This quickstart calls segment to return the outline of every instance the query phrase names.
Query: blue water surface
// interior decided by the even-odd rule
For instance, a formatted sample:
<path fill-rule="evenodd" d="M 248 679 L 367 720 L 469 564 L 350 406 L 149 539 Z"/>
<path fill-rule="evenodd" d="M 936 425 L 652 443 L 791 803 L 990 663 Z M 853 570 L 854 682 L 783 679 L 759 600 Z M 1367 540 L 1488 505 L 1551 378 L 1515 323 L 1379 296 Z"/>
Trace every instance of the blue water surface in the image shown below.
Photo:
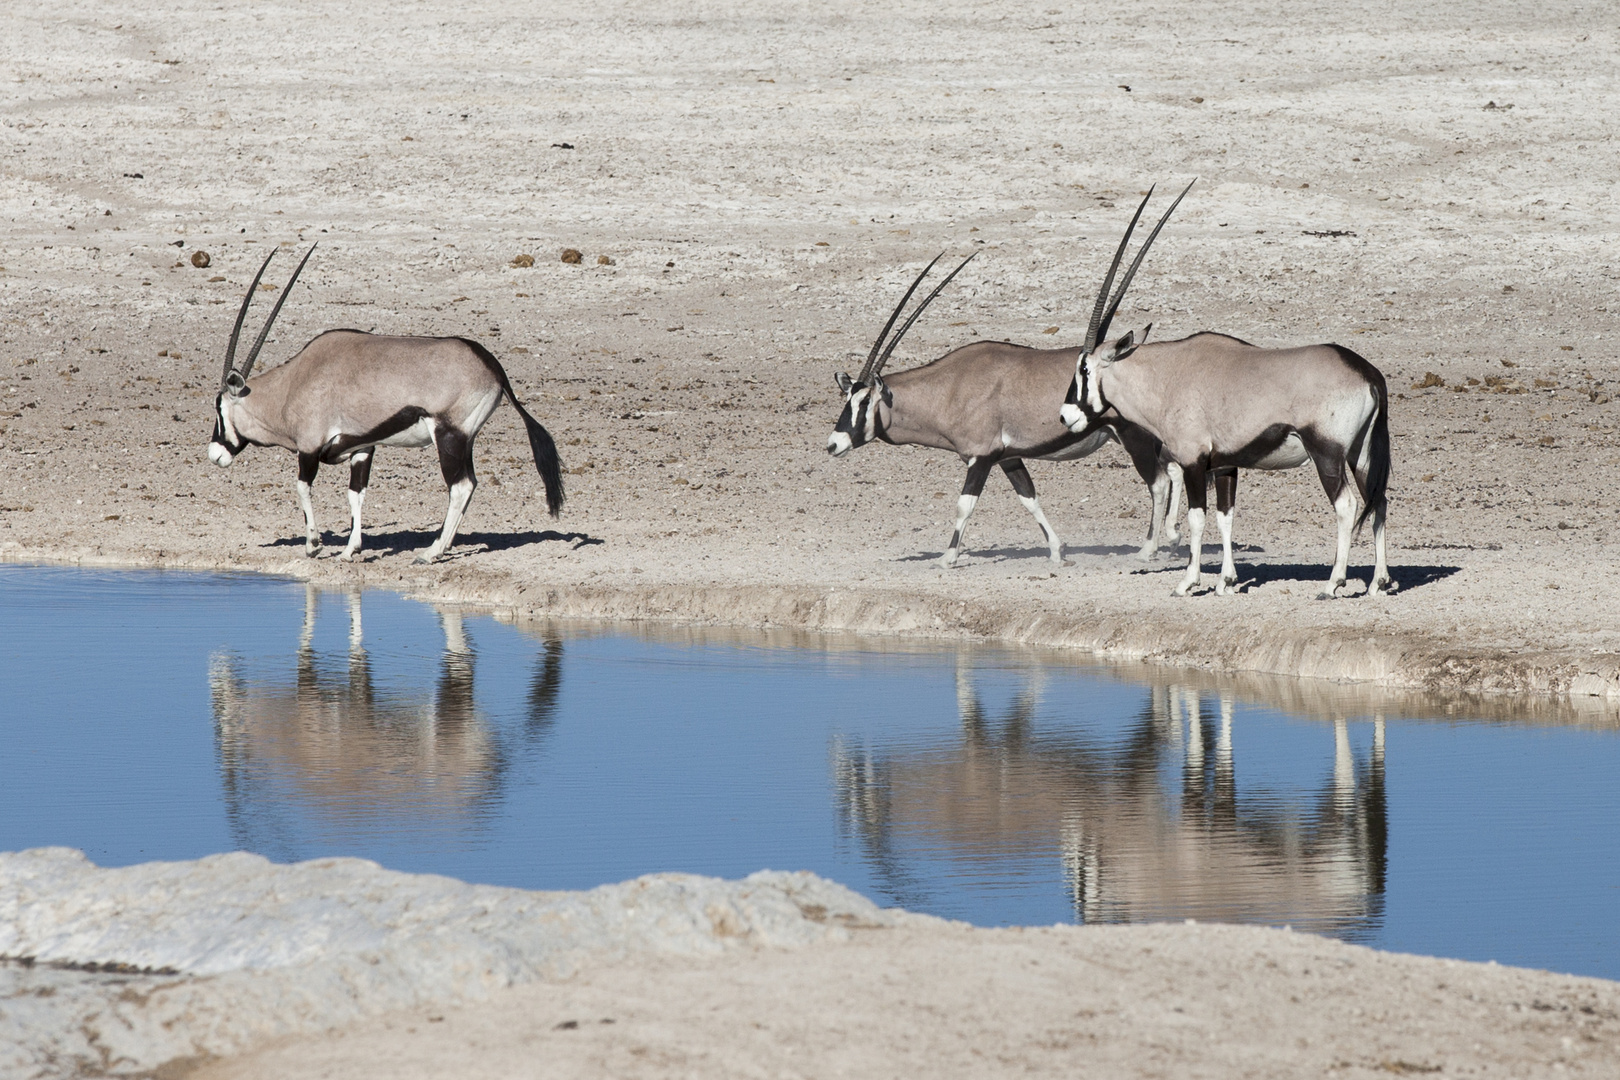
<path fill-rule="evenodd" d="M 397 869 L 533 889 L 579 889 L 662 870 L 738 877 L 762 868 L 814 870 L 879 901 L 987 925 L 1192 918 L 1291 925 L 1385 948 L 1620 978 L 1620 740 L 1614 730 L 1479 721 L 1289 715 L 1265 704 L 1164 682 L 1139 684 L 1057 652 L 571 623 L 519 628 L 376 591 L 345 595 L 263 576 L 0 566 L 0 849 L 69 845 L 110 866 L 247 849 L 281 862 L 351 854 Z"/>

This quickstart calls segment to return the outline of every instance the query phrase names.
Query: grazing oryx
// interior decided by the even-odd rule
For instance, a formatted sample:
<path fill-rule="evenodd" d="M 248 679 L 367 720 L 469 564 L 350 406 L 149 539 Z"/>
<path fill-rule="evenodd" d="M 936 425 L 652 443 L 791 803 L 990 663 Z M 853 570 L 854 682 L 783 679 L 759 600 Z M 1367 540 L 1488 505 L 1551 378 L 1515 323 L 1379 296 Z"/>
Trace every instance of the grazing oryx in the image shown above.
<path fill-rule="evenodd" d="M 352 527 L 342 559 L 350 561 L 361 546 L 361 510 L 376 446 L 436 447 L 450 498 L 440 537 L 415 560 L 428 563 L 449 549 L 477 482 L 472 457 L 473 439 L 505 395 L 524 421 L 551 515 L 557 515 L 564 499 L 560 460 L 552 437 L 516 399 L 505 371 L 485 347 L 465 338 L 378 336 L 356 330 L 332 330 L 315 337 L 292 359 L 249 380 L 249 374 L 275 320 L 314 249 L 313 245 L 288 281 L 240 369 L 232 367 L 239 335 L 254 293 L 275 251 L 266 258 L 244 299 L 229 341 L 208 455 L 217 466 L 228 467 L 248 445 L 284 446 L 298 455 L 297 492 L 306 523 L 306 553 L 313 558 L 321 546 L 310 500 L 310 487 L 321 464 L 349 462 Z"/>
<path fill-rule="evenodd" d="M 1287 469 L 1312 461 L 1338 518 L 1336 558 L 1322 598 L 1331 598 L 1345 582 L 1351 535 L 1372 515 L 1376 563 L 1368 594 L 1394 591 L 1386 562 L 1385 525 L 1390 457 L 1387 386 L 1381 373 L 1353 350 L 1331 344 L 1267 350 L 1225 335 L 1205 332 L 1167 343 L 1142 344 L 1151 326 L 1107 343 L 1104 338 L 1132 277 L 1175 204 L 1149 235 L 1109 305 L 1108 292 L 1134 228 L 1147 202 L 1146 197 L 1125 233 L 1097 300 L 1060 417 L 1074 431 L 1088 430 L 1110 410 L 1157 436 L 1167 459 L 1179 464 L 1185 472 L 1191 564 L 1174 593 L 1181 596 L 1201 584 L 1201 543 L 1209 476 L 1215 479 L 1224 560 L 1215 592 L 1222 595 L 1238 582 L 1230 545 L 1238 468 Z M 1363 504 L 1359 518 L 1354 514 L 1357 494 Z"/>
<path fill-rule="evenodd" d="M 952 566 L 960 556 L 966 522 L 973 511 L 992 466 L 999 464 L 1019 497 L 1044 532 L 1052 562 L 1063 565 L 1063 544 L 1041 511 L 1024 459 L 1069 460 L 1086 457 L 1114 439 L 1123 445 L 1152 494 L 1153 508 L 1148 538 L 1138 555 L 1150 560 L 1165 536 L 1175 543 L 1174 510 L 1180 498 L 1181 470 L 1160 464 L 1158 441 L 1134 424 L 1111 417 L 1070 430 L 1051 415 L 1050 403 L 1071 376 L 1077 349 L 1039 350 L 1003 342 L 978 342 L 959 348 L 928 364 L 884 378 L 881 371 L 905 333 L 950 280 L 965 266 L 971 255 L 923 300 L 884 347 L 902 310 L 939 257 L 924 268 L 900 302 L 872 348 L 858 379 L 839 372 L 835 381 L 847 400 L 826 446 L 835 458 L 876 438 L 891 444 L 930 446 L 951 451 L 963 458 L 968 470 L 957 505 L 954 532 L 941 561 Z"/>

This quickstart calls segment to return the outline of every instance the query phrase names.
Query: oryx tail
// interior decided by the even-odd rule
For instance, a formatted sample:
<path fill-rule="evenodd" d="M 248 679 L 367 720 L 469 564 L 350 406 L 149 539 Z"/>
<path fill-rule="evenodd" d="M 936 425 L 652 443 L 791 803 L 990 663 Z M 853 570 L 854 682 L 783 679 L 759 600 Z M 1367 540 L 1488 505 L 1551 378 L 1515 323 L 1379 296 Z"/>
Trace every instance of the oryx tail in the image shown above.
<path fill-rule="evenodd" d="M 478 342 L 465 338 L 458 338 L 465 344 L 486 364 L 497 377 L 504 395 L 521 417 L 525 425 L 534 461 L 545 488 L 547 507 L 551 516 L 557 517 L 563 505 L 565 497 L 560 458 L 554 440 L 546 428 L 537 421 L 517 399 L 504 369 L 492 354 Z"/>

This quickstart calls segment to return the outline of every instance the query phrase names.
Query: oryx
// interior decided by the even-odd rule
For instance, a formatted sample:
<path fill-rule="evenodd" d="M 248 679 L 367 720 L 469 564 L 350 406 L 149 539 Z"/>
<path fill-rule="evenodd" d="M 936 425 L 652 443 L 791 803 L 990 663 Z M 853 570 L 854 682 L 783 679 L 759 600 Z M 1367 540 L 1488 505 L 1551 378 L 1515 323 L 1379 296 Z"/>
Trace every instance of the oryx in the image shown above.
<path fill-rule="evenodd" d="M 999 464 L 1019 497 L 1043 530 L 1052 562 L 1063 564 L 1063 545 L 1040 508 L 1025 459 L 1068 460 L 1086 457 L 1112 440 L 1121 442 L 1152 494 L 1153 507 L 1148 538 L 1138 555 L 1150 559 L 1164 538 L 1175 543 L 1174 511 L 1180 497 L 1181 470 L 1160 463 L 1157 440 L 1135 425 L 1109 416 L 1072 431 L 1053 417 L 1050 402 L 1071 377 L 1077 349 L 1040 350 L 1005 342 L 983 341 L 963 346 L 928 364 L 884 378 L 881 371 L 905 333 L 950 280 L 973 258 L 971 254 L 919 304 L 891 339 L 889 335 L 907 302 L 941 256 L 926 266 L 902 298 L 877 339 L 858 378 L 839 372 L 834 378 L 846 401 L 826 447 L 835 458 L 874 439 L 893 444 L 930 446 L 955 452 L 967 465 L 967 474 L 957 503 L 954 531 L 941 561 L 952 566 L 961 553 L 965 527 L 992 467 Z"/>
<path fill-rule="evenodd" d="M 1268 350 L 1222 334 L 1204 332 L 1173 342 L 1143 344 L 1151 326 L 1109 342 L 1103 339 L 1143 256 L 1177 204 L 1173 203 L 1144 244 L 1109 304 L 1109 288 L 1151 190 L 1127 229 L 1100 291 L 1060 416 L 1073 431 L 1088 430 L 1105 415 L 1118 414 L 1159 438 L 1165 456 L 1185 470 L 1190 566 L 1174 593 L 1181 596 L 1201 584 L 1201 542 L 1209 476 L 1215 479 L 1224 562 L 1215 592 L 1223 594 L 1238 581 L 1230 544 L 1238 468 L 1287 469 L 1312 461 L 1338 518 L 1337 556 L 1322 598 L 1331 598 L 1345 582 L 1351 535 L 1372 515 L 1376 564 L 1368 593 L 1394 591 L 1386 562 L 1385 525 L 1390 458 L 1387 386 L 1381 373 L 1358 354 L 1335 343 Z M 1359 518 L 1354 514 L 1357 495 L 1363 504 Z"/>
<path fill-rule="evenodd" d="M 292 359 L 249 380 L 249 374 L 275 320 L 314 249 L 313 245 L 288 281 L 240 369 L 232 367 L 240 332 L 255 291 L 275 251 L 268 255 L 243 300 L 228 345 L 208 456 L 215 465 L 229 466 L 247 445 L 282 446 L 298 456 L 297 493 L 306 523 L 306 555 L 315 556 L 321 546 L 310 499 L 310 487 L 321 464 L 349 463 L 352 527 L 342 559 L 351 560 L 361 545 L 361 513 L 375 446 L 436 447 L 450 497 L 440 537 L 415 560 L 428 563 L 448 550 L 477 483 L 472 458 L 473 439 L 505 395 L 525 423 L 534 460 L 544 485 L 549 513 L 556 517 L 564 501 L 560 460 L 552 437 L 516 399 L 506 373 L 492 354 L 479 343 L 460 337 L 381 336 L 350 329 L 330 330 L 315 337 Z"/>

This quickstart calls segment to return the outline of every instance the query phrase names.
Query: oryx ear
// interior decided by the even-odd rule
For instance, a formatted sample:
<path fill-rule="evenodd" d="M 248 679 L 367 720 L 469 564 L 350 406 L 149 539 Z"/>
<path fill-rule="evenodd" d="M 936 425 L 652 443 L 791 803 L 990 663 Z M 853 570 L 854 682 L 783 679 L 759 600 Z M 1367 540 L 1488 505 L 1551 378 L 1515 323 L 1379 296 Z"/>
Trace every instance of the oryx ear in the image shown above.
<path fill-rule="evenodd" d="M 1100 366 L 1106 366 L 1126 358 L 1145 342 L 1151 328 L 1150 323 L 1139 332 L 1129 332 L 1099 351 L 1098 360 Z"/>
<path fill-rule="evenodd" d="M 250 392 L 243 377 L 239 371 L 233 370 L 226 376 L 224 384 L 224 391 L 229 397 L 236 398 L 245 396 Z"/>
<path fill-rule="evenodd" d="M 873 383 L 874 389 L 881 398 L 884 404 L 892 407 L 893 401 L 892 393 L 885 382 L 880 375 L 873 375 Z"/>
<path fill-rule="evenodd" d="M 838 372 L 835 376 L 835 381 L 841 393 L 847 397 L 850 395 L 853 382 L 849 375 L 843 372 Z"/>

